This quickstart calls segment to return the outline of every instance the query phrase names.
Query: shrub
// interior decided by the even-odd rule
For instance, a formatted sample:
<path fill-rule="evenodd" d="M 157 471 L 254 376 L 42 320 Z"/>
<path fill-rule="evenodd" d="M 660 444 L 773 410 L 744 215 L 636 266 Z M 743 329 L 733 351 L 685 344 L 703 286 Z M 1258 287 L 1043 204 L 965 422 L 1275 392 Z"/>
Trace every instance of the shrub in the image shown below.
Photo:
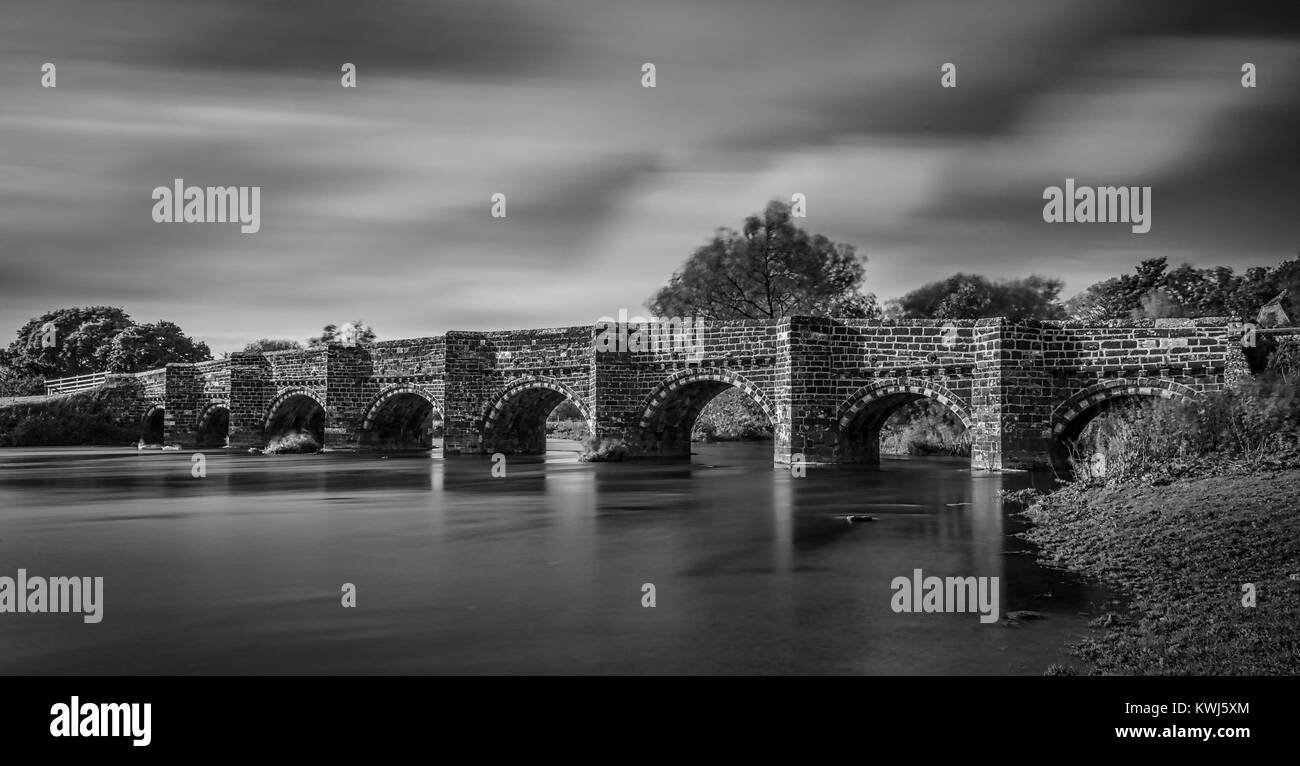
<path fill-rule="evenodd" d="M 558 420 L 548 421 L 546 425 L 548 438 L 563 439 L 578 441 L 585 441 L 590 435 L 589 430 L 585 421 L 581 419 L 574 420 Z"/>
<path fill-rule="evenodd" d="M 38 401 L 0 406 L 0 447 L 108 445 L 135 444 L 139 436 L 138 426 L 131 422 L 121 422 L 105 404 L 105 388 Z"/>
<path fill-rule="evenodd" d="M 732 387 L 721 392 L 705 405 L 696 420 L 692 430 L 692 441 L 722 441 L 767 440 L 773 438 L 773 427 L 759 405 L 740 389 Z"/>
<path fill-rule="evenodd" d="M 12 397 L 41 395 L 45 393 L 44 377 L 23 373 L 4 366 L 0 365 L 0 397 Z"/>
<path fill-rule="evenodd" d="M 1271 375 L 1231 389 L 1211 393 L 1190 402 L 1163 399 L 1115 407 L 1086 426 L 1073 447 L 1071 458 L 1077 477 L 1092 478 L 1091 464 L 1094 453 L 1104 456 L 1104 477 L 1119 480 L 1175 470 L 1179 464 L 1210 456 L 1258 461 L 1271 454 L 1292 452 L 1300 446 L 1300 391 L 1280 375 Z"/>
<path fill-rule="evenodd" d="M 956 415 L 939 403 L 922 399 L 901 408 L 891 416 L 881 428 L 880 447 L 882 453 L 888 454 L 969 456 L 971 450 L 970 435 Z"/>
<path fill-rule="evenodd" d="M 579 456 L 580 462 L 622 462 L 628 455 L 628 450 L 626 446 L 621 440 L 613 439 L 603 439 L 597 440 L 593 437 L 588 437 L 584 444 L 584 450 Z"/>

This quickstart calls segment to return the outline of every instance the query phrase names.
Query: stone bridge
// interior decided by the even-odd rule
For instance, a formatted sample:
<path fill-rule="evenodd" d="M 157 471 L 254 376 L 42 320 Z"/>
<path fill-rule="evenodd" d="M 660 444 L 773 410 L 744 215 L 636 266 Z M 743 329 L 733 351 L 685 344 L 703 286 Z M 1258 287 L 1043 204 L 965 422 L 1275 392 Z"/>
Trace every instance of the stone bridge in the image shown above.
<path fill-rule="evenodd" d="M 535 454 L 545 451 L 545 420 L 560 402 L 572 402 L 597 438 L 622 440 L 633 456 L 688 457 L 693 421 L 710 399 L 728 386 L 742 389 L 773 423 L 775 462 L 843 463 L 879 461 L 879 430 L 893 411 L 923 397 L 944 405 L 971 430 L 974 468 L 993 470 L 1041 465 L 1058 457 L 1087 422 L 1118 400 L 1136 397 L 1192 398 L 1249 374 L 1237 331 L 1227 319 L 1147 320 L 1117 323 L 830 319 L 794 317 L 780 320 L 709 322 L 700 351 L 600 351 L 593 326 L 490 332 L 451 331 L 441 336 L 380 342 L 369 346 L 332 345 L 304 350 L 233 354 L 226 359 L 111 377 L 109 391 L 118 412 L 141 423 L 142 438 L 189 448 L 258 447 L 291 430 L 312 432 L 328 450 L 428 449 L 440 431 L 445 454 Z"/>

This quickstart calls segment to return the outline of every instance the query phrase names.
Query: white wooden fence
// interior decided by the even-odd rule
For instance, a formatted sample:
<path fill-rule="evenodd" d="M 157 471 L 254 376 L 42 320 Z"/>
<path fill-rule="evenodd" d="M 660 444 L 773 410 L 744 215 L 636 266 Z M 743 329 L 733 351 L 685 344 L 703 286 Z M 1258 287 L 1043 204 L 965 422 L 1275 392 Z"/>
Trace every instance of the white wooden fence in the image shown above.
<path fill-rule="evenodd" d="M 101 373 L 47 380 L 45 381 L 46 395 L 72 393 L 92 389 L 105 382 L 107 373 Z"/>

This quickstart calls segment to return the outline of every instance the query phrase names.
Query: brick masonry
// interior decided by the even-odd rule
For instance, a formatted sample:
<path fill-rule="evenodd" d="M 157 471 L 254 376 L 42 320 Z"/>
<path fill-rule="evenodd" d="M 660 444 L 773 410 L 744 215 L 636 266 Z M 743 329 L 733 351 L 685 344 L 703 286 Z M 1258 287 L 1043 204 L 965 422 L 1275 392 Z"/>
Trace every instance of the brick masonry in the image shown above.
<path fill-rule="evenodd" d="M 845 463 L 878 461 L 879 428 L 897 407 L 924 397 L 946 405 L 972 432 L 974 467 L 993 470 L 1044 464 L 1110 401 L 1124 397 L 1190 398 L 1227 386 L 1248 373 L 1236 331 L 1227 319 L 1149 320 L 1110 323 L 907 320 L 851 320 L 793 317 L 780 320 L 708 322 L 699 348 L 636 351 L 599 349 L 591 326 L 492 332 L 463 332 L 356 347 L 334 346 L 265 353 L 235 353 L 228 360 L 187 364 L 116 378 L 123 415 L 140 419 L 142 430 L 162 428 L 164 441 L 189 447 L 212 446 L 228 435 L 231 448 L 259 447 L 286 430 L 310 430 L 330 449 L 427 448 L 434 434 L 442 433 L 446 454 L 537 454 L 545 450 L 545 419 L 559 402 L 573 401 L 597 438 L 623 441 L 633 456 L 687 457 L 692 423 L 710 398 L 729 386 L 743 389 L 774 422 L 776 462 Z"/>

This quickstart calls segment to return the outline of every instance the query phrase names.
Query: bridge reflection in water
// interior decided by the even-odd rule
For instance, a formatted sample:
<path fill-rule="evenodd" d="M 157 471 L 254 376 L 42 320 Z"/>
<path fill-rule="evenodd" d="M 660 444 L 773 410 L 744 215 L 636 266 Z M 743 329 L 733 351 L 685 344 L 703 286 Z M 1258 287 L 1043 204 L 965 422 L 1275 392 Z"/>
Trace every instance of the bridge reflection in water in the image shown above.
<path fill-rule="evenodd" d="M 94 630 L 70 630 L 62 620 L 0 620 L 0 673 L 791 673 L 1041 673 L 1051 663 L 1078 663 L 1066 649 L 1111 595 L 1039 566 L 1015 534 L 1024 525 L 1000 506 L 997 491 L 1046 481 L 1030 473 L 973 473 L 964 459 L 882 458 L 879 465 L 811 465 L 803 479 L 772 463 L 770 443 L 700 444 L 688 463 L 580 464 L 569 453 L 509 458 L 507 478 L 493 478 L 486 455 L 434 461 L 415 453 L 257 456 L 209 452 L 206 479 L 191 477 L 189 454 L 93 449 L 4 450 L 0 455 L 0 558 L 39 574 L 92 574 L 105 577 L 105 618 Z M 929 576 L 999 576 L 1001 610 L 1034 609 L 1047 618 L 1013 627 L 981 624 L 976 614 L 899 614 L 891 611 L 891 580 L 919 568 Z M 358 608 L 340 607 L 341 584 L 357 585 Z M 656 586 L 656 608 L 640 605 L 645 583 Z M 875 522 L 848 524 L 848 514 L 870 514 Z"/>

